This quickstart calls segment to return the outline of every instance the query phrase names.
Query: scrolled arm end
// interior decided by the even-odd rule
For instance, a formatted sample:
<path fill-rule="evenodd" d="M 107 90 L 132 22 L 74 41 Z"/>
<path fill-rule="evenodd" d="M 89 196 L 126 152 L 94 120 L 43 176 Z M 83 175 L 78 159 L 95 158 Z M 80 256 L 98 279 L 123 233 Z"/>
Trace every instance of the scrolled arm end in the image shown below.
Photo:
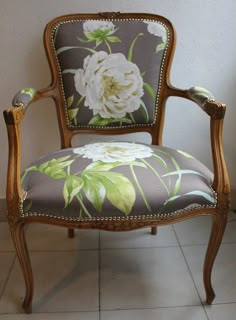
<path fill-rule="evenodd" d="M 194 86 L 187 90 L 187 92 L 188 96 L 202 108 L 204 108 L 205 105 L 207 101 L 209 102 L 213 102 L 215 101 L 214 97 L 212 93 L 206 89 L 202 87 L 196 86 Z"/>
<path fill-rule="evenodd" d="M 33 88 L 25 88 L 17 92 L 13 98 L 12 103 L 14 107 L 22 107 L 25 109 L 27 108 L 30 103 L 34 98 L 36 93 L 36 90 Z"/>
<path fill-rule="evenodd" d="M 212 93 L 203 87 L 195 86 L 187 90 L 187 94 L 188 98 L 195 102 L 213 119 L 223 119 L 224 117 L 226 107 L 225 104 L 220 103 L 216 102 Z"/>

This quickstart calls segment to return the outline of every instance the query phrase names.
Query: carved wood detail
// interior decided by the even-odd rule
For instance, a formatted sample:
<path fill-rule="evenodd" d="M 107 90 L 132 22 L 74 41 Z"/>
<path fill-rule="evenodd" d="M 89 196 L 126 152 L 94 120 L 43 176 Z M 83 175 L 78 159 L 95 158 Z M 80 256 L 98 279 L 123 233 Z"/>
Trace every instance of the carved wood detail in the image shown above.
<path fill-rule="evenodd" d="M 104 18 L 106 19 L 110 19 L 117 18 L 120 16 L 120 12 L 100 12 L 99 15 Z"/>

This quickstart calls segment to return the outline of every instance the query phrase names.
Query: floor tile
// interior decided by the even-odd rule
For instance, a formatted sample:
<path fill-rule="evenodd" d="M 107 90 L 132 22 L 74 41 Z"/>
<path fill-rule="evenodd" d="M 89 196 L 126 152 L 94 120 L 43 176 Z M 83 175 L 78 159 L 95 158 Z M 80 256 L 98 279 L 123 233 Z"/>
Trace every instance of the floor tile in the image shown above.
<path fill-rule="evenodd" d="M 13 251 L 15 250 L 14 247 L 11 237 L 10 231 L 9 230 L 8 223 L 6 222 L 0 222 L 0 252 L 4 251 Z"/>
<path fill-rule="evenodd" d="M 34 272 L 35 286 L 33 305 L 33 312 L 58 312 L 81 311 L 98 311 L 98 251 L 73 251 L 67 252 L 63 252 L 31 252 L 32 267 Z M 16 261 L 0 302 L 0 313 L 22 313 L 21 304 L 25 290 L 21 272 L 18 261 Z"/>
<path fill-rule="evenodd" d="M 207 244 L 210 236 L 212 222 L 212 218 L 209 216 L 203 216 L 181 222 L 174 225 L 174 228 L 181 245 Z M 224 237 L 222 242 L 227 243 L 236 242 L 236 214 L 232 212 L 229 212 L 228 223 L 225 232 Z"/>
<path fill-rule="evenodd" d="M 222 304 L 210 306 L 205 307 L 209 320 L 232 320 L 236 318 L 236 303 L 232 304 Z"/>
<path fill-rule="evenodd" d="M 0 315 L 0 320 L 99 320 L 99 312 L 80 312 L 66 313 L 62 312 L 64 313 L 48 313 L 32 314 L 28 315 L 24 314 L 12 314 Z"/>
<path fill-rule="evenodd" d="M 4 285 L 10 271 L 11 265 L 12 267 L 13 260 L 15 256 L 15 254 L 13 253 L 0 253 L 0 298 L 3 288 Z"/>
<path fill-rule="evenodd" d="M 111 250 L 105 250 L 101 251 L 101 310 L 124 309 L 144 308 L 176 306 L 198 305 L 200 302 L 195 288 L 183 256 L 178 247 L 171 247 L 167 248 L 123 249 Z"/>
<path fill-rule="evenodd" d="M 101 320 L 158 320 L 191 320 L 208 320 L 205 314 L 202 306 L 196 306 L 194 307 L 180 307 L 168 308 L 152 309 L 130 310 L 105 311 L 101 311 Z"/>
<path fill-rule="evenodd" d="M 68 238 L 66 228 L 48 225 L 38 224 L 29 225 L 26 233 L 26 237 L 29 249 L 30 250 L 38 250 L 42 251 L 55 250 L 68 250 L 91 249 L 98 249 L 99 240 L 98 239 L 99 231 L 95 230 L 75 230 L 75 238 Z"/>
<path fill-rule="evenodd" d="M 236 278 L 235 274 L 236 266 L 236 244 L 222 244 L 218 254 L 213 268 L 212 279 L 212 284 L 216 294 L 216 297 L 213 303 L 223 303 L 236 302 Z M 205 301 L 205 293 L 203 285 L 202 274 L 202 269 L 204 257 L 205 256 L 206 246 L 189 246 L 183 247 L 183 251 L 186 258 L 202 300 Z"/>
<path fill-rule="evenodd" d="M 138 248 L 151 247 L 174 246 L 178 246 L 178 242 L 174 232 L 172 226 L 165 226 L 163 227 L 159 227 L 157 235 L 154 236 L 150 234 L 151 228 L 140 229 L 130 232 L 113 232 L 101 231 L 100 236 L 101 245 L 101 249 L 110 248 Z"/>

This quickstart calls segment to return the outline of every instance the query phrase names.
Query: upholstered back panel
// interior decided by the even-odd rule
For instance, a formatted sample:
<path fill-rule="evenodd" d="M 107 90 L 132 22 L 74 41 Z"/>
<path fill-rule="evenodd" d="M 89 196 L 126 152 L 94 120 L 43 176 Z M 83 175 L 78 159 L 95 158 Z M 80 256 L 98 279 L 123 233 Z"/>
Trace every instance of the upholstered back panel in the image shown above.
<path fill-rule="evenodd" d="M 170 32 L 167 25 L 162 21 L 135 19 L 114 19 L 110 20 L 102 19 L 94 19 L 88 20 L 80 19 L 66 20 L 57 24 L 52 31 L 52 44 L 57 58 L 57 62 L 60 75 L 62 94 L 63 92 L 67 124 L 71 128 L 95 128 L 103 126 L 107 128 L 116 128 L 153 125 L 157 120 L 159 98 L 162 82 L 162 72 L 164 67 L 169 44 Z"/>

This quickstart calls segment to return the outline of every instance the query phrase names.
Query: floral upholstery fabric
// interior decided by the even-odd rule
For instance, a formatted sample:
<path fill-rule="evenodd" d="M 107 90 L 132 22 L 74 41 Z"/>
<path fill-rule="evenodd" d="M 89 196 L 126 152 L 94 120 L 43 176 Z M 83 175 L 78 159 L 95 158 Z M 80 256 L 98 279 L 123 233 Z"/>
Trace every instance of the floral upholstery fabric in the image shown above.
<path fill-rule="evenodd" d="M 23 108 L 27 108 L 27 107 L 34 97 L 36 92 L 36 90 L 32 88 L 24 88 L 15 94 L 12 101 L 13 106 L 23 106 Z"/>
<path fill-rule="evenodd" d="M 124 142 L 102 142 L 90 144 L 80 147 L 61 150 L 47 155 L 29 166 L 22 175 L 22 183 L 27 196 L 23 203 L 22 213 L 27 214 L 34 213 L 65 218 L 88 219 L 100 217 L 121 217 L 146 216 L 155 214 L 160 216 L 166 214 L 177 214 L 182 211 L 197 207 L 211 207 L 216 205 L 216 196 L 211 187 L 213 175 L 204 165 L 190 155 L 182 151 L 156 146 Z"/>
<path fill-rule="evenodd" d="M 156 120 L 158 104 L 162 64 L 165 59 L 164 53 L 168 46 L 168 28 L 160 22 L 156 22 L 145 20 L 130 21 L 82 20 L 76 20 L 62 23 L 54 29 L 53 42 L 60 72 L 68 124 L 71 128 L 92 126 L 120 127 L 151 124 Z"/>
<path fill-rule="evenodd" d="M 194 101 L 200 106 L 204 108 L 206 102 L 210 100 L 213 101 L 214 101 L 214 97 L 212 93 L 206 89 L 202 87 L 197 86 L 193 86 L 195 87 L 191 87 L 188 91 L 188 94 L 190 98 Z"/>

